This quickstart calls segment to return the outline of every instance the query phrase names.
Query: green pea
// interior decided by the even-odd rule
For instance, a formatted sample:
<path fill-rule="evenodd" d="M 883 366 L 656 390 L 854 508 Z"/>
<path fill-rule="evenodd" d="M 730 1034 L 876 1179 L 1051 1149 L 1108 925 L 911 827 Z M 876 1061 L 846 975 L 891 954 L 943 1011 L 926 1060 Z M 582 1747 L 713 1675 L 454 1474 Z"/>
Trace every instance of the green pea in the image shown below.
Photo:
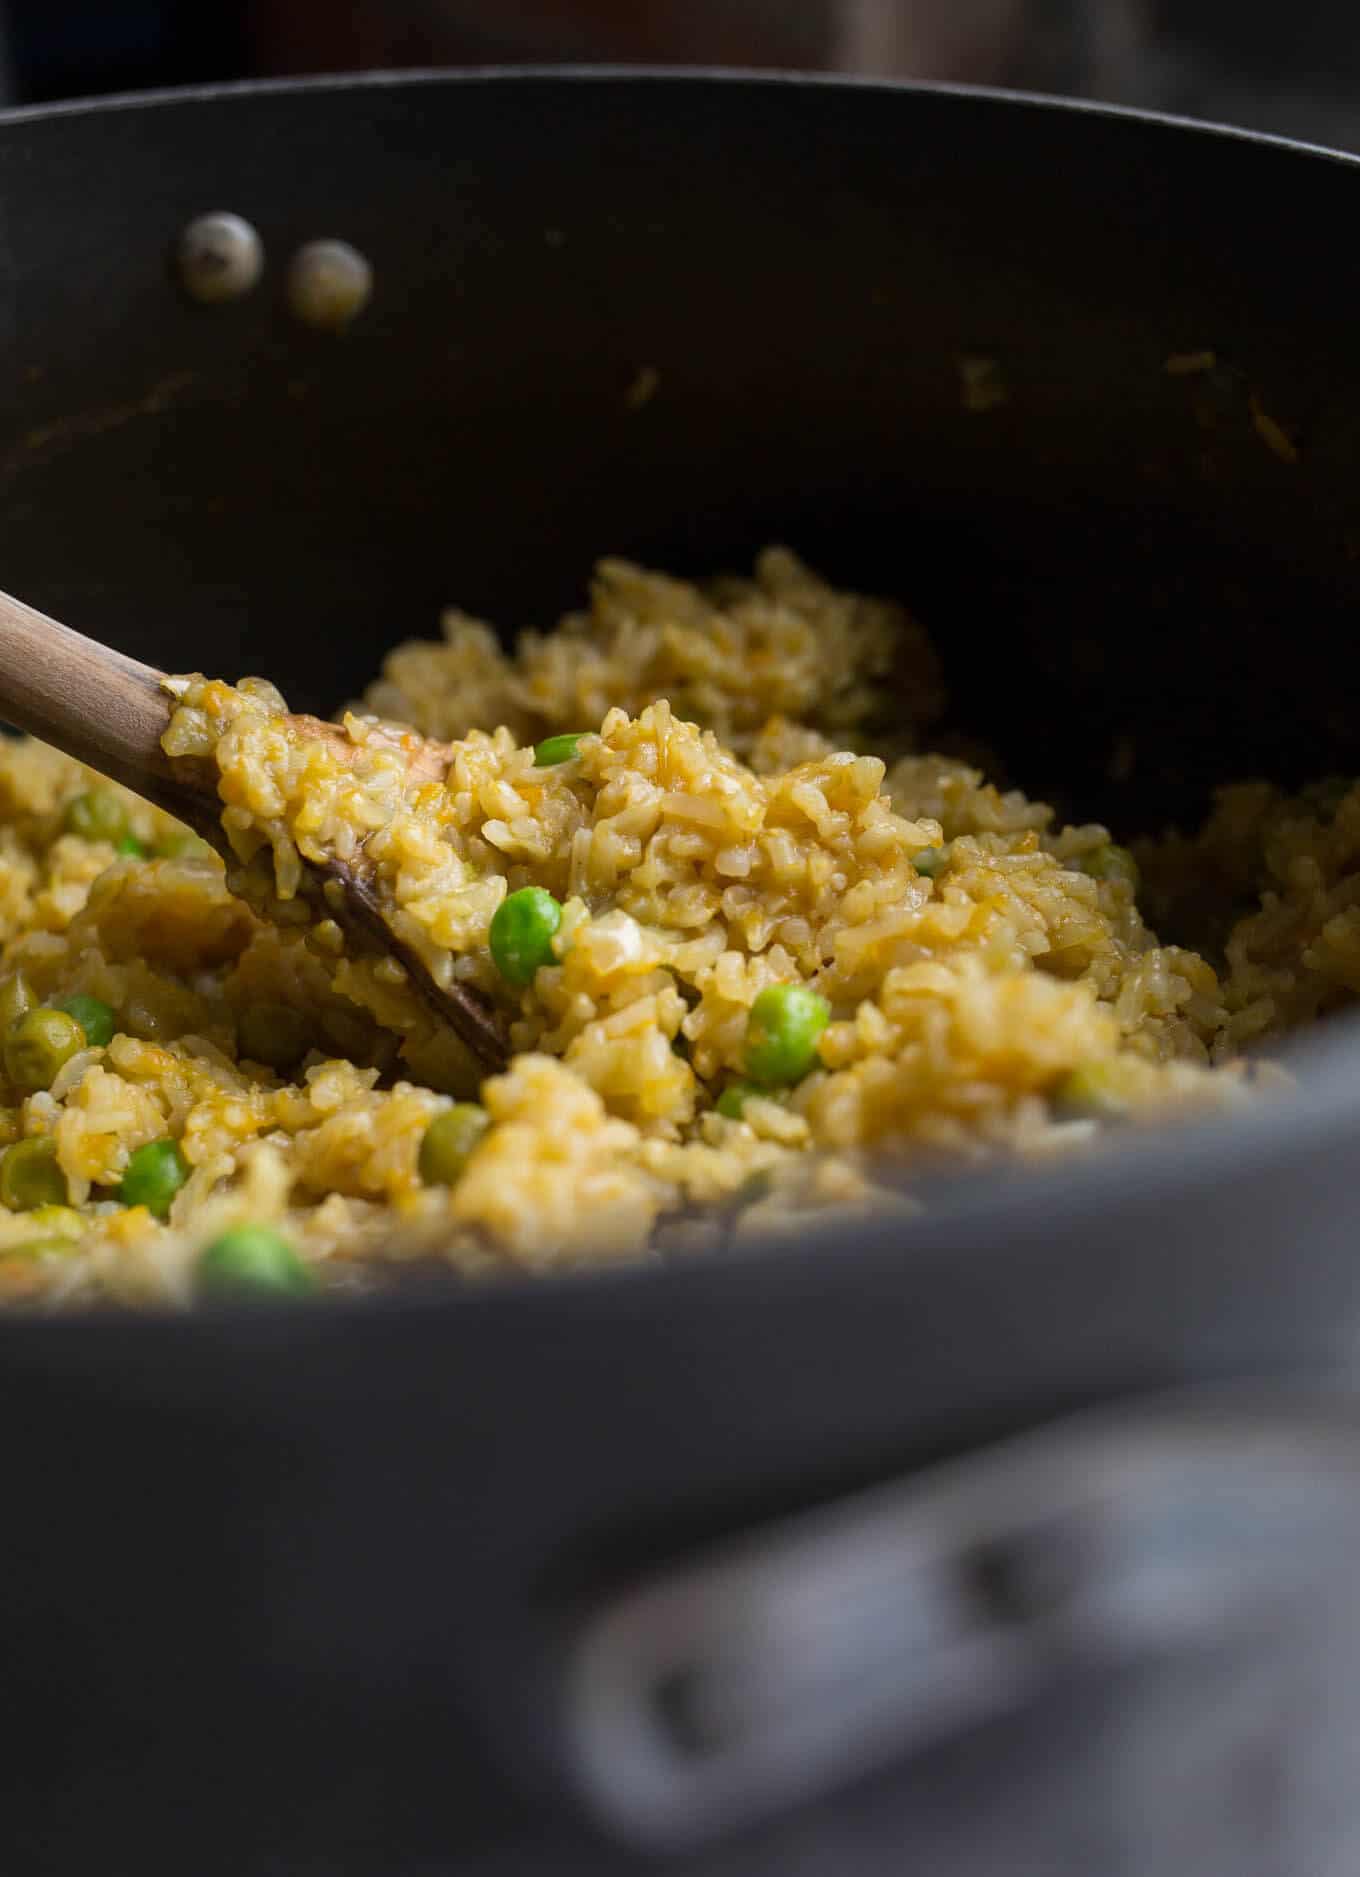
<path fill-rule="evenodd" d="M 940 847 L 927 847 L 912 856 L 912 864 L 919 875 L 933 879 L 946 869 L 949 863 L 948 850 Z"/>
<path fill-rule="evenodd" d="M 461 1176 L 471 1154 L 489 1126 L 489 1117 L 479 1104 L 460 1102 L 436 1115 L 429 1124 L 422 1139 L 418 1159 L 418 1169 L 424 1184 L 453 1186 Z"/>
<path fill-rule="evenodd" d="M 1078 1065 L 1068 1072 L 1051 1090 L 1049 1099 L 1055 1114 L 1061 1119 L 1095 1119 L 1109 1122 L 1124 1118 L 1128 1114 L 1127 1077 L 1119 1058 L 1111 1058 Z"/>
<path fill-rule="evenodd" d="M 65 1206 L 69 1195 L 66 1178 L 57 1160 L 55 1140 L 51 1136 L 27 1138 L 9 1147 L 0 1159 L 0 1201 L 11 1211 L 27 1211 L 46 1206 Z"/>
<path fill-rule="evenodd" d="M 764 1085 L 788 1085 L 800 1081 L 817 1062 L 818 1041 L 830 1018 L 830 1006 L 824 997 L 803 984 L 778 984 L 762 989 L 751 1006 L 746 1029 L 745 1065 L 749 1077 Z"/>
<path fill-rule="evenodd" d="M 215 851 L 210 844 L 199 836 L 187 830 L 176 830 L 164 836 L 156 843 L 154 851 L 157 857 L 172 859 L 201 859 L 214 857 Z"/>
<path fill-rule="evenodd" d="M 512 893 L 498 907 L 490 925 L 489 944 L 492 959 L 502 976 L 511 984 L 522 987 L 530 983 L 540 967 L 554 963 L 552 940 L 561 925 L 562 907 L 551 894 L 539 887 L 527 887 Z"/>
<path fill-rule="evenodd" d="M 125 1206 L 144 1206 L 158 1219 L 165 1220 L 168 1216 L 173 1198 L 189 1177 L 190 1168 L 178 1143 L 168 1137 L 141 1146 L 131 1154 L 117 1194 Z"/>
<path fill-rule="evenodd" d="M 126 811 L 120 798 L 108 790 L 93 790 L 75 797 L 66 806 L 64 820 L 67 831 L 90 841 L 104 841 L 115 843 L 129 833 Z"/>
<path fill-rule="evenodd" d="M 237 1031 L 239 1052 L 242 1057 L 261 1063 L 277 1071 L 284 1071 L 295 1066 L 312 1045 L 311 1022 L 304 1012 L 284 1004 L 264 1002 L 250 1006 L 240 1013 Z"/>
<path fill-rule="evenodd" d="M 3 1054 L 6 1073 L 16 1088 L 26 1092 L 33 1092 L 49 1088 L 63 1065 L 87 1044 L 85 1033 L 77 1019 L 63 1011 L 39 1007 L 28 1011 L 12 1028 L 4 1041 Z"/>
<path fill-rule="evenodd" d="M 1140 875 L 1136 861 L 1127 848 L 1114 843 L 1103 843 L 1079 858 L 1080 870 L 1097 879 L 1126 883 L 1133 894 L 1138 890 Z"/>
<path fill-rule="evenodd" d="M 34 1005 L 36 1001 L 30 986 L 23 972 L 16 972 L 0 980 L 0 1037 L 6 1036 L 13 1027 Z"/>
<path fill-rule="evenodd" d="M 115 850 L 120 855 L 140 859 L 146 859 L 149 851 L 146 845 L 137 836 L 129 834 L 122 837 L 115 842 Z"/>
<path fill-rule="evenodd" d="M 56 1001 L 54 1008 L 74 1018 L 84 1032 L 86 1043 L 92 1047 L 107 1047 L 115 1033 L 116 1021 L 114 1010 L 104 1001 L 86 994 L 76 994 Z"/>
<path fill-rule="evenodd" d="M 546 738 L 534 748 L 534 767 L 554 766 L 576 760 L 582 733 L 563 733 Z"/>
<path fill-rule="evenodd" d="M 754 1096 L 761 1096 L 768 1092 L 748 1082 L 738 1080 L 731 1083 L 722 1091 L 715 1105 L 717 1112 L 727 1118 L 738 1119 L 742 1117 L 747 1100 Z"/>
<path fill-rule="evenodd" d="M 223 1234 L 205 1247 L 196 1261 L 196 1279 L 202 1291 L 221 1296 L 238 1296 L 255 1294 L 300 1295 L 316 1288 L 316 1276 L 281 1235 L 266 1226 L 242 1225 Z"/>

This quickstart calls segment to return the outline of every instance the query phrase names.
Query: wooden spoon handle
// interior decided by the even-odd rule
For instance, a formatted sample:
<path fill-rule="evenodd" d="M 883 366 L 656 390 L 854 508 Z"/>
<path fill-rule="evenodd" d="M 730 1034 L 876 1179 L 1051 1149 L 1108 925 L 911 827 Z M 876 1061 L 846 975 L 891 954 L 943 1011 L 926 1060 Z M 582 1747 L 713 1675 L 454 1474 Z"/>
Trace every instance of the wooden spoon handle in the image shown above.
<path fill-rule="evenodd" d="M 0 591 L 0 717 L 119 782 L 193 826 L 232 862 L 234 858 L 222 832 L 215 774 L 192 758 L 171 760 L 160 745 L 174 706 L 159 672 L 80 634 Z M 419 957 L 395 938 L 365 880 L 349 867 L 308 865 L 304 875 L 317 881 L 329 918 L 338 916 L 330 895 L 337 884 L 347 927 L 370 949 L 396 956 L 438 1017 L 448 1022 L 482 1064 L 493 1070 L 503 1066 L 508 1052 L 500 1017 L 477 992 L 458 984 L 440 989 Z M 313 720 L 314 732 L 339 737 L 342 732 Z M 448 759 L 446 752 L 432 758 L 440 775 Z"/>
<path fill-rule="evenodd" d="M 159 672 L 74 631 L 0 591 L 0 717 L 177 813 L 182 811 L 184 793 L 160 744 L 173 708 Z"/>

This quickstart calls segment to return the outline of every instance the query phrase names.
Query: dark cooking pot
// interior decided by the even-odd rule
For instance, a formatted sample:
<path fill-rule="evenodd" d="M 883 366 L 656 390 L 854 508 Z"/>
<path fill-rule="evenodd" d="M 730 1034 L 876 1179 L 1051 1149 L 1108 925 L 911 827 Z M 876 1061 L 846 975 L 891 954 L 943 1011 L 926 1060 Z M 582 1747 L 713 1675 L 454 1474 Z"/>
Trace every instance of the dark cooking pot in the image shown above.
<path fill-rule="evenodd" d="M 332 706 L 451 600 L 510 624 L 545 621 L 577 597 L 598 551 L 704 571 L 785 539 L 836 579 L 900 594 L 930 624 L 946 659 L 958 724 L 994 742 L 1019 779 L 1127 832 L 1195 816 L 1213 779 L 1357 768 L 1355 620 L 1360 614 L 1357 166 L 1319 152 L 1147 118 L 967 92 L 809 81 L 591 74 L 390 79 L 263 88 L 15 114 L 0 123 L 0 562 L 5 586 L 75 625 L 173 668 L 269 672 L 298 706 Z M 1281 1478 L 1321 1479 L 1333 1447 L 1273 1410 L 1253 1518 L 1215 1525 L 1217 1466 L 1172 1409 L 1158 1409 L 1162 1462 L 1139 1471 L 1143 1420 L 1093 1434 L 1049 1424 L 1181 1385 L 1345 1376 L 1360 1315 L 1357 1036 L 1344 1022 L 1303 1051 L 1293 1100 L 1057 1171 L 952 1185 L 910 1230 L 876 1224 L 719 1259 L 251 1316 L 0 1322 L 2 1690 L 12 1737 L 0 1764 L 0 1858 L 6 1870 L 140 1867 L 167 1849 L 185 1871 L 626 1870 L 637 1847 L 689 1846 L 913 1747 L 927 1755 L 844 1803 L 695 1854 L 704 1870 L 1018 1872 L 1323 1870 L 1295 1851 L 1278 1702 L 1215 1731 L 1162 1681 L 1130 1683 L 1072 1619 L 1061 1650 L 1034 1645 L 1089 1577 L 1091 1505 L 1099 1530 L 1185 1531 L 1165 1506 L 1199 1508 L 1210 1583 L 1253 1549 Z M 273 265 L 253 296 L 209 310 L 179 295 L 166 260 L 186 220 L 215 207 L 253 219 Z M 340 340 L 295 325 L 277 283 L 296 243 L 332 233 L 358 245 L 376 272 L 372 307 Z M 644 1587 L 713 1541 L 894 1475 L 900 1497 L 833 1506 L 738 1560 Z M 960 359 L 995 359 L 1007 402 L 965 409 Z M 935 1599 L 893 1576 L 899 1545 L 937 1572 Z M 1232 1422 L 1234 1465 L 1260 1455 L 1257 1409 Z M 1201 1805 L 1205 1758 L 1250 1809 Z M 1222 1719 L 1229 1682 L 1195 1669 L 1195 1699 Z M 702 1651 L 737 1675 L 724 1704 L 704 1691 Z M 1003 1461 L 984 1449 L 1025 1431 L 1055 1446 Z M 1291 1740 L 1311 1750 L 1323 1708 L 1300 1703 Z M 1213 371 L 1168 375 L 1166 358 L 1209 349 Z M 928 1653 L 946 1631 L 968 1658 Z"/>

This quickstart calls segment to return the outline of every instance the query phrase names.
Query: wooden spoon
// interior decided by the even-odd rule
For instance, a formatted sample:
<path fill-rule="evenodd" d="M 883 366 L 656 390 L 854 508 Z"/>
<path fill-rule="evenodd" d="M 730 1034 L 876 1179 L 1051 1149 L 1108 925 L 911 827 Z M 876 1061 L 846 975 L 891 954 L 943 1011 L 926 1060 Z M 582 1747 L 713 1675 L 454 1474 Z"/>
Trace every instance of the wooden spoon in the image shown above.
<path fill-rule="evenodd" d="M 5 593 L 0 595 L 0 717 L 121 783 L 184 822 L 236 864 L 221 826 L 215 773 L 206 759 L 167 756 L 161 742 L 174 707 L 161 673 L 64 626 Z M 390 955 L 399 961 L 425 1001 L 487 1069 L 503 1068 L 509 1051 L 498 1014 L 475 989 L 465 986 L 438 987 L 420 958 L 390 931 L 361 854 L 353 864 L 330 859 L 323 866 L 304 861 L 304 895 L 322 917 L 336 919 L 356 953 Z M 441 780 L 449 757 L 444 745 L 418 744 L 411 755 L 412 769 Z M 348 752 L 351 747 L 340 728 L 311 717 L 294 717 L 310 736 L 324 736 Z"/>

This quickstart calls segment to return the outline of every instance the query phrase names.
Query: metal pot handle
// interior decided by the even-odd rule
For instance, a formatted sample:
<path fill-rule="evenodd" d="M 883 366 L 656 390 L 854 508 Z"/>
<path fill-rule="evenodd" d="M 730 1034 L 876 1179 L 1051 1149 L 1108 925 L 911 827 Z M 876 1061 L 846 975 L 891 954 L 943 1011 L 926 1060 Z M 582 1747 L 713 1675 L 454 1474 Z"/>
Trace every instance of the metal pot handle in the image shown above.
<path fill-rule="evenodd" d="M 580 1797 L 612 1836 L 649 1851 L 681 1851 L 832 1789 L 848 1778 L 1031 1699 L 1060 1672 L 1224 1643 L 1248 1627 L 1284 1621 L 1355 1556 L 1360 1527 L 1360 1409 L 1334 1396 L 1274 1397 L 1224 1390 L 1158 1398 L 1134 1411 L 1081 1417 L 767 1527 L 629 1589 L 588 1618 L 570 1654 L 565 1696 L 570 1760 Z"/>

